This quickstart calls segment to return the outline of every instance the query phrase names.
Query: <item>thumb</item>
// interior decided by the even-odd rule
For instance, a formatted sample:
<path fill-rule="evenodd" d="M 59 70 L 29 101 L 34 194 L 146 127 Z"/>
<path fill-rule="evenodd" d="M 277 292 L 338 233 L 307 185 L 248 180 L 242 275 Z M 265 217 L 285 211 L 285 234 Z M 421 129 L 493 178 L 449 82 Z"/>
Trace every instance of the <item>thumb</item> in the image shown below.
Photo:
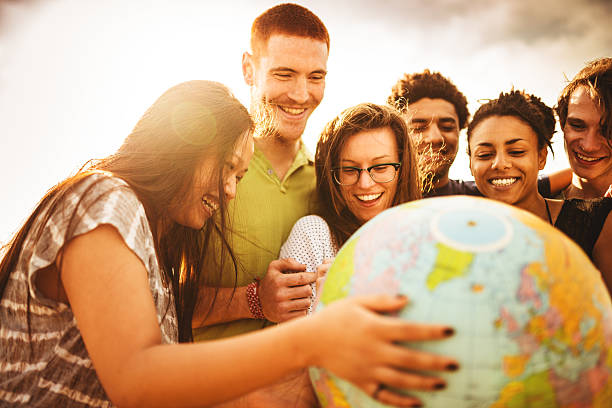
<path fill-rule="evenodd" d="M 353 297 L 355 301 L 362 306 L 375 312 L 381 313 L 385 313 L 397 311 L 407 305 L 409 301 L 405 295 L 374 294 L 376 295 L 366 295 Z"/>
<path fill-rule="evenodd" d="M 325 277 L 330 267 L 330 265 L 324 263 L 316 267 L 316 270 L 317 278 L 320 278 Z"/>
<path fill-rule="evenodd" d="M 321 290 L 326 278 L 325 276 L 321 276 L 316 279 L 316 291 L 317 297 Z"/>

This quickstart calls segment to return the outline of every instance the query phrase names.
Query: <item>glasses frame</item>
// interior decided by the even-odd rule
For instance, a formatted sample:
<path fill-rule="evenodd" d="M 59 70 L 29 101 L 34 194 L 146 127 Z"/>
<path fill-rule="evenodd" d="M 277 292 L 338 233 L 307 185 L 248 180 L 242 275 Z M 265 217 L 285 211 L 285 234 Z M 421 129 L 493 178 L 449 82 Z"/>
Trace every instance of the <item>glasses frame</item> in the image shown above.
<path fill-rule="evenodd" d="M 379 183 L 387 183 L 393 181 L 397 177 L 397 173 L 401 166 L 401 163 L 397 162 L 391 162 L 387 163 L 380 163 L 370 166 L 366 168 L 361 168 L 353 166 L 344 166 L 336 167 L 332 168 L 332 175 L 335 182 L 339 185 L 345 186 L 349 186 L 357 184 L 360 180 L 362 171 L 367 171 L 367 173 L 374 182 Z M 394 174 L 392 178 L 386 181 L 376 181 L 371 173 L 371 169 L 385 165 L 390 165 L 394 167 Z M 341 183 L 336 171 L 347 168 L 352 169 L 357 171 L 358 175 L 355 182 L 349 184 Z"/>

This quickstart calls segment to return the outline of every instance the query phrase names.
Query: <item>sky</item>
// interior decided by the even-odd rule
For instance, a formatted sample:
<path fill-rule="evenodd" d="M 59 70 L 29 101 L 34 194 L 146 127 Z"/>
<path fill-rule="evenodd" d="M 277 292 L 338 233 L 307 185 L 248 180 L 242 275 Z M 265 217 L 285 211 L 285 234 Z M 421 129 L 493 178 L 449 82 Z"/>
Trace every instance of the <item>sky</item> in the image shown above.
<path fill-rule="evenodd" d="M 0 0 L 0 231 L 0 242 L 7 242 L 49 188 L 80 168 L 88 159 L 104 157 L 116 150 L 149 105 L 166 89 L 185 80 L 206 79 L 225 83 L 247 107 L 250 93 L 241 76 L 241 56 L 248 48 L 252 20 L 279 1 L 255 0 L 220 1 L 194 0 Z M 331 42 L 325 98 L 310 119 L 303 138 L 307 146 L 314 154 L 317 138 L 325 123 L 350 106 L 363 102 L 384 103 L 394 83 L 405 73 L 419 72 L 427 68 L 449 77 L 467 97 L 471 114 L 481 103 L 513 88 L 523 89 L 540 97 L 551 107 L 567 81 L 590 59 L 612 55 L 612 2 L 607 0 L 516 0 L 510 1 L 406 0 L 313 0 L 296 2 L 318 14 L 330 32 Z M 544 172 L 568 167 L 560 131 L 554 137 L 555 158 L 550 157 Z M 459 154 L 449 174 L 454 178 L 470 178 L 463 131 Z"/>

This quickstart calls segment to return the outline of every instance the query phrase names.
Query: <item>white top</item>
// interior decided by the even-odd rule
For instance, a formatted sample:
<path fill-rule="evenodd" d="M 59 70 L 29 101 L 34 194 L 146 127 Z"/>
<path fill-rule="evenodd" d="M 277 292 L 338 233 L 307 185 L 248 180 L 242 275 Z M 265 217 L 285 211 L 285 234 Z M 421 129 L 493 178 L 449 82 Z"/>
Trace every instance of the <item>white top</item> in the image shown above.
<path fill-rule="evenodd" d="M 333 243 L 331 232 L 327 223 L 324 219 L 316 215 L 310 215 L 301 218 L 295 223 L 287 240 L 281 248 L 279 258 L 292 258 L 301 263 L 306 265 L 306 272 L 316 272 L 316 268 L 323 263 L 324 259 L 333 259 L 336 255 L 338 250 Z M 312 303 L 308 313 L 311 313 L 316 295 L 315 284 L 311 284 L 312 290 Z"/>

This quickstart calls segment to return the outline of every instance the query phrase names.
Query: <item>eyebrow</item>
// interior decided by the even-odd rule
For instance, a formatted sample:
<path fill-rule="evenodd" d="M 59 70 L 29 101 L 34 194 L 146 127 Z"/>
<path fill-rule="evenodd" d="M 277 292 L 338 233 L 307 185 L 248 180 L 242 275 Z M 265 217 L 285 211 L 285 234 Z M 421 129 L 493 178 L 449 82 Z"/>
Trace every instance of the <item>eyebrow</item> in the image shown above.
<path fill-rule="evenodd" d="M 504 143 L 506 145 L 510 145 L 518 142 L 523 140 L 525 139 L 519 138 L 514 138 L 516 139 L 512 139 Z"/>
<path fill-rule="evenodd" d="M 270 69 L 271 72 L 278 71 L 287 71 L 293 73 L 297 73 L 299 72 L 294 69 L 288 67 L 280 66 L 278 67 L 274 67 Z M 309 73 L 309 74 L 313 74 L 317 73 L 319 74 L 326 75 L 327 71 L 324 69 L 319 69 Z"/>
<path fill-rule="evenodd" d="M 381 155 L 383 156 L 378 156 L 371 159 L 373 161 L 388 158 L 392 156 L 388 155 Z M 357 163 L 356 161 L 349 159 L 342 159 L 341 162 Z"/>
<path fill-rule="evenodd" d="M 242 160 L 240 156 L 234 153 L 229 160 L 226 161 L 226 163 L 233 165 L 235 165 L 241 162 L 242 162 Z"/>
<path fill-rule="evenodd" d="M 227 161 L 226 164 L 233 166 L 236 168 L 246 161 L 237 158 L 239 157 L 234 155 L 231 161 Z M 248 171 L 248 167 L 246 167 L 243 171 L 243 173 L 246 173 Z"/>
<path fill-rule="evenodd" d="M 424 123 L 431 122 L 433 121 L 433 117 L 432 117 L 428 119 L 424 118 L 415 118 L 411 119 L 411 123 Z M 456 120 L 452 117 L 439 117 L 438 121 L 443 122 L 449 122 L 456 123 Z"/>
<path fill-rule="evenodd" d="M 521 138 L 514 138 L 516 139 L 512 139 L 504 143 L 504 145 L 509 145 L 525 140 Z M 489 147 L 493 146 L 493 144 L 489 142 L 480 142 L 482 143 L 478 143 L 477 146 L 482 146 Z"/>

